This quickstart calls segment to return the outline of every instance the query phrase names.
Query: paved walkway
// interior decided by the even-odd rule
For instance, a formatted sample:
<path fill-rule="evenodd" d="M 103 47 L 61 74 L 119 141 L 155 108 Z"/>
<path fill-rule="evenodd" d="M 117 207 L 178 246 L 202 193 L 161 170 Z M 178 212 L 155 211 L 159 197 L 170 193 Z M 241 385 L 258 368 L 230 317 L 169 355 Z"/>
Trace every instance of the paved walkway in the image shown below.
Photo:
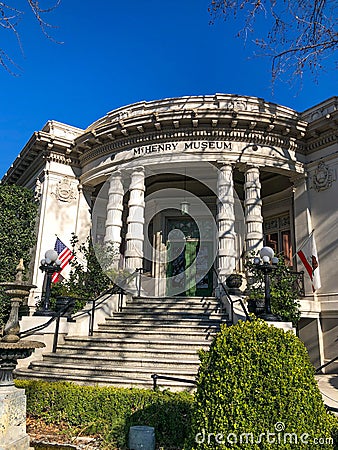
<path fill-rule="evenodd" d="M 338 374 L 330 374 L 326 375 L 316 375 L 316 380 L 317 378 L 319 388 L 322 394 L 325 405 L 330 406 L 328 407 L 336 408 L 338 414 Z"/>

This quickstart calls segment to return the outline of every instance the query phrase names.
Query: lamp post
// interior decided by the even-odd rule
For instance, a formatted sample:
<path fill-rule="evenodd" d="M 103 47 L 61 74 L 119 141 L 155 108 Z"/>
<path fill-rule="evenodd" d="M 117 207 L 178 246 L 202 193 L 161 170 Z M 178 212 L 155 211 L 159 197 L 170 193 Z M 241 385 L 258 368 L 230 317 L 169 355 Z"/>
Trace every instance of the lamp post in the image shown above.
<path fill-rule="evenodd" d="M 43 299 L 43 305 L 41 310 L 37 310 L 34 314 L 36 316 L 46 316 L 53 315 L 56 313 L 50 310 L 50 301 L 51 287 L 52 277 L 53 273 L 61 271 L 61 262 L 58 258 L 58 253 L 54 250 L 47 250 L 45 254 L 45 258 L 41 260 L 40 270 L 46 274 L 45 291 Z"/>
<path fill-rule="evenodd" d="M 267 321 L 279 321 L 281 320 L 280 316 L 273 314 L 271 310 L 271 303 L 270 280 L 270 275 L 276 271 L 278 262 L 278 258 L 274 256 L 274 252 L 272 248 L 268 247 L 263 247 L 260 251 L 260 257 L 255 257 L 253 261 L 256 269 L 262 272 L 264 276 L 264 283 L 265 287 L 264 291 L 265 305 L 265 312 L 259 315 L 259 317 Z"/>

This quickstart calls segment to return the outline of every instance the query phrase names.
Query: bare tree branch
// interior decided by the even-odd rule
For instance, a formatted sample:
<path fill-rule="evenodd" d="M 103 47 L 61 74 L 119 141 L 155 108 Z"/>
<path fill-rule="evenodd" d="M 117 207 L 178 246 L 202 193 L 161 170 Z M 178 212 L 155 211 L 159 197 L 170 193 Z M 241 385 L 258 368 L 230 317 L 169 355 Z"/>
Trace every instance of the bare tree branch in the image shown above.
<path fill-rule="evenodd" d="M 18 28 L 19 23 L 23 19 L 25 12 L 23 9 L 18 9 L 5 2 L 0 2 L 0 25 L 3 29 L 11 31 L 15 35 L 21 52 L 23 55 L 23 49 Z M 54 3 L 49 7 L 44 8 L 40 6 L 39 0 L 26 0 L 27 5 L 33 14 L 44 35 L 49 39 L 57 43 L 62 43 L 55 40 L 47 30 L 50 29 L 56 29 L 57 27 L 51 24 L 45 19 L 45 15 L 50 13 L 56 9 L 60 4 L 61 0 L 54 0 Z M 20 68 L 2 47 L 0 50 L 0 64 L 10 75 L 18 76 L 18 71 Z"/>
<path fill-rule="evenodd" d="M 271 73 L 273 82 L 284 75 L 291 82 L 296 78 L 301 78 L 305 70 L 309 70 L 315 78 L 321 70 L 325 68 L 324 62 L 328 56 L 331 56 L 338 47 L 337 15 L 338 5 L 337 0 L 212 0 L 209 9 L 211 16 L 211 23 L 220 18 L 228 20 L 232 17 L 239 23 L 237 37 L 246 38 L 250 34 L 254 35 L 253 42 L 263 51 L 263 55 L 271 57 Z M 255 22 L 263 17 L 268 30 L 264 36 L 258 36 L 263 31 Z"/>

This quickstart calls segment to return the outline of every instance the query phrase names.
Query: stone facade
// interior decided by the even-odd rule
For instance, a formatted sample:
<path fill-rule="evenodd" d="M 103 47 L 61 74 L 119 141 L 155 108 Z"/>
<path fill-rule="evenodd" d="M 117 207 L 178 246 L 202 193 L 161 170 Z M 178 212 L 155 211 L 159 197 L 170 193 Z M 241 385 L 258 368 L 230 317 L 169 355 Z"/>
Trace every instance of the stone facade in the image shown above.
<path fill-rule="evenodd" d="M 252 250 L 257 251 L 264 244 L 273 245 L 277 251 L 283 251 L 294 269 L 304 270 L 295 253 L 313 229 L 319 256 L 322 286 L 316 293 L 312 293 L 310 281 L 306 278 L 306 297 L 302 299 L 302 319 L 299 333 L 310 349 L 313 361 L 320 363 L 336 355 L 334 349 L 337 332 L 338 302 L 338 284 L 336 275 L 338 210 L 336 201 L 338 190 L 336 179 L 338 160 L 337 128 L 338 118 L 338 97 L 333 97 L 302 113 L 258 98 L 232 95 L 218 94 L 211 96 L 185 97 L 138 103 L 111 111 L 84 130 L 53 121 L 34 134 L 4 177 L 2 183 L 15 183 L 32 188 L 40 205 L 38 237 L 32 283 L 39 286 L 30 299 L 31 307 L 41 294 L 42 275 L 38 267 L 45 250 L 53 246 L 56 234 L 67 245 L 73 232 L 83 239 L 91 232 L 97 242 L 113 242 L 120 254 L 116 266 L 132 269 L 142 267 L 153 281 L 149 282 L 155 294 L 189 292 L 195 295 L 208 295 L 214 291 L 216 281 L 210 270 L 213 264 L 224 281 L 230 273 L 243 271 L 242 260 L 245 253 Z M 197 259 L 192 271 L 185 270 L 183 286 L 181 273 L 189 259 Z M 185 261 L 180 261 L 178 249 L 186 244 Z M 188 215 L 181 212 L 183 203 L 190 210 Z"/>

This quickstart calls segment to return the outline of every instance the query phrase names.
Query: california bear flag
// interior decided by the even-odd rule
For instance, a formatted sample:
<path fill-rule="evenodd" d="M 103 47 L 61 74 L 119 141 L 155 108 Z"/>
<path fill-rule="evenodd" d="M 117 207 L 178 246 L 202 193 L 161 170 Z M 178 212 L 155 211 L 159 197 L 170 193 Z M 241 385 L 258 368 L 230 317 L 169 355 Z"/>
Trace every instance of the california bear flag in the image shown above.
<path fill-rule="evenodd" d="M 320 273 L 319 268 L 319 263 L 316 245 L 313 232 L 311 234 L 305 243 L 297 253 L 305 268 L 309 275 L 312 282 L 312 287 L 314 293 L 317 290 L 321 287 Z"/>

